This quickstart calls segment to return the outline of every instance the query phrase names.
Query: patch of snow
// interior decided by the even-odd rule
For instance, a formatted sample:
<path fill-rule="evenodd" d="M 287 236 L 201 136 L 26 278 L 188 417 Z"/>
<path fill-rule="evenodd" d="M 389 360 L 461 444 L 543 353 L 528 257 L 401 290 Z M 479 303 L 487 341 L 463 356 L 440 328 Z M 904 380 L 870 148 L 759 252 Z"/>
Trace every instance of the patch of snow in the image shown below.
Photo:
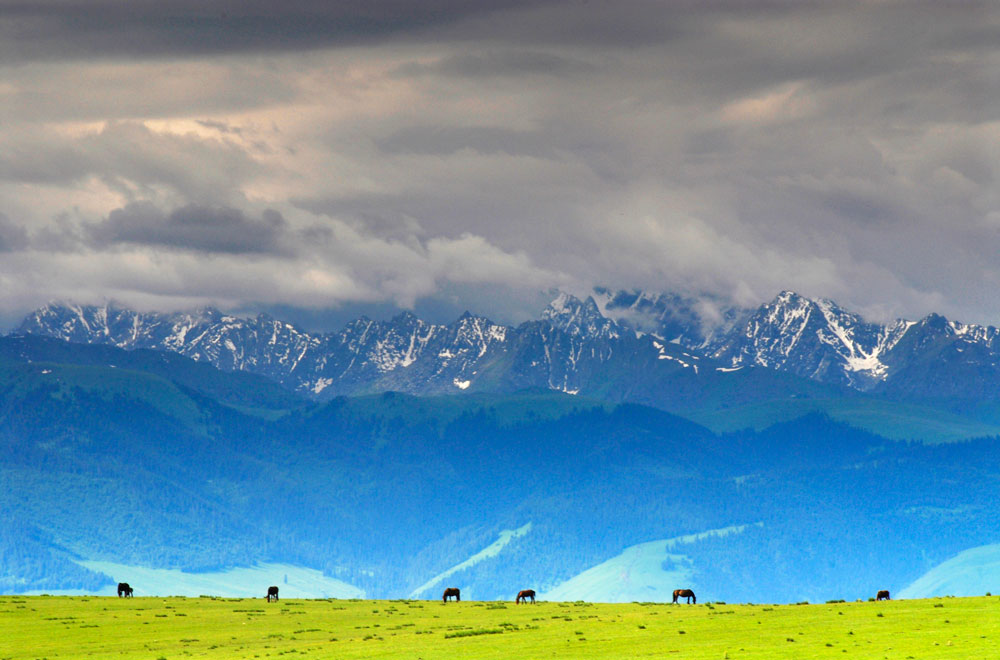
<path fill-rule="evenodd" d="M 328 378 L 319 378 L 315 383 L 311 389 L 315 394 L 319 394 L 330 385 L 331 385 L 334 379 Z"/>
<path fill-rule="evenodd" d="M 686 555 L 670 552 L 681 546 L 712 537 L 722 537 L 743 532 L 752 525 L 738 525 L 667 539 L 648 542 L 628 547 L 620 554 L 587 570 L 541 594 L 541 598 L 552 601 L 630 602 L 671 601 L 673 590 L 679 587 L 690 587 L 698 591 L 694 578 L 695 568 L 693 560 Z M 704 601 L 713 600 L 713 594 L 698 594 Z M 671 566 L 671 570 L 663 570 L 666 562 Z M 763 523 L 756 523 L 752 526 L 763 527 Z"/>
<path fill-rule="evenodd" d="M 563 314 L 571 311 L 569 308 L 570 301 L 579 302 L 576 298 L 564 292 L 560 292 L 556 298 L 549 304 L 549 308 L 553 314 Z"/>
<path fill-rule="evenodd" d="M 995 585 L 1000 584 L 1000 544 L 991 544 L 968 549 L 936 566 L 896 594 L 900 598 L 930 598 L 948 595 L 959 596 L 982 596 L 984 592 L 991 589 L 996 592 Z"/>
<path fill-rule="evenodd" d="M 415 331 L 410 337 L 409 345 L 403 357 L 399 362 L 399 365 L 404 368 L 410 366 L 416 359 L 414 351 L 416 340 L 417 340 Z"/>
<path fill-rule="evenodd" d="M 486 559 L 497 556 L 512 540 L 526 535 L 532 528 L 533 523 L 529 522 L 515 530 L 505 530 L 501 531 L 496 541 L 462 562 L 435 576 L 411 592 L 407 598 L 418 598 L 421 593 L 425 592 L 455 573 L 470 567 Z"/>
<path fill-rule="evenodd" d="M 720 367 L 716 368 L 716 371 L 725 373 L 729 373 L 741 370 L 745 367 L 741 366 L 737 366 L 735 367 Z"/>

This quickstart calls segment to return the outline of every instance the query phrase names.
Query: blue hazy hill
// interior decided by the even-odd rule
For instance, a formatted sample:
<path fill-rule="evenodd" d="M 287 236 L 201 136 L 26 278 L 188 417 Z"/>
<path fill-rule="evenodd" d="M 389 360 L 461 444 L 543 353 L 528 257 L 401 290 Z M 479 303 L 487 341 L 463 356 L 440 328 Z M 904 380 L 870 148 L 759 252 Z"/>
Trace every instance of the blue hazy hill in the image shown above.
<path fill-rule="evenodd" d="M 513 584 L 531 584 L 546 592 L 636 546 L 660 539 L 691 537 L 662 560 L 664 580 L 682 571 L 703 594 L 727 601 L 794 601 L 867 596 L 874 585 L 897 590 L 964 549 L 996 542 L 1000 513 L 994 484 L 1000 461 L 996 438 L 934 446 L 896 442 L 814 412 L 764 429 L 721 434 L 662 410 L 634 404 L 612 404 L 549 391 L 422 397 L 392 392 L 304 404 L 234 372 L 192 377 L 193 361 L 166 364 L 104 346 L 107 359 L 66 357 L 77 349 L 54 345 L 50 354 L 37 347 L 28 359 L 13 349 L 0 352 L 0 476 L 5 517 L 0 542 L 1 590 L 97 588 L 113 579 L 81 567 L 80 560 L 202 572 L 271 562 L 317 569 L 372 596 L 403 597 L 415 592 L 432 597 L 441 578 L 462 585 L 472 599 L 504 596 Z M 719 529 L 740 529 L 739 533 L 705 534 Z"/>

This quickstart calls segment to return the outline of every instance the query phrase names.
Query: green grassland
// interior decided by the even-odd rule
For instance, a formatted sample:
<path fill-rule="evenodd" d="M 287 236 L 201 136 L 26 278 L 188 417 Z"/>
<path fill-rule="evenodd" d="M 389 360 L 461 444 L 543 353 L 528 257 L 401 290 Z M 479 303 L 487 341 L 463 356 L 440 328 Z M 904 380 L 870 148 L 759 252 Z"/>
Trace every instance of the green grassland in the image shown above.
<path fill-rule="evenodd" d="M 675 605 L 660 603 L 605 604 L 541 602 L 533 606 L 499 602 L 470 602 L 343 600 L 284 600 L 203 598 L 28 597 L 0 596 L 0 658 L 15 660 L 48 658 L 166 658 L 402 658 L 430 660 L 440 658 L 712 658 L 836 658 L 853 657 L 899 659 L 1000 657 L 1000 598 L 990 597 L 792 605 Z"/>

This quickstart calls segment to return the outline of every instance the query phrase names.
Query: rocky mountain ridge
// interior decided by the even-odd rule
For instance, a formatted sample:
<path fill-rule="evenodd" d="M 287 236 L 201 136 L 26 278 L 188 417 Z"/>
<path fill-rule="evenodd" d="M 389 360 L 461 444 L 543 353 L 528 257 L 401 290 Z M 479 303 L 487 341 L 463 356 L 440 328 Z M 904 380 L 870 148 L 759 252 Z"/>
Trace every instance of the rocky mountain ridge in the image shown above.
<path fill-rule="evenodd" d="M 14 333 L 50 336 L 73 342 L 172 351 L 227 371 L 246 371 L 271 378 L 290 389 L 318 398 L 391 390 L 422 394 L 470 390 L 500 392 L 535 387 L 617 400 L 639 399 L 649 404 L 694 380 L 709 382 L 746 368 L 792 374 L 803 379 L 863 392 L 921 398 L 949 397 L 996 398 L 1000 380 L 1000 353 L 996 327 L 952 322 L 934 313 L 919 321 L 898 320 L 885 324 L 870 322 L 826 299 L 811 299 L 786 290 L 758 309 L 734 308 L 714 299 L 600 289 L 584 300 L 562 292 L 538 318 L 513 328 L 467 312 L 450 324 L 431 324 L 406 311 L 385 322 L 360 317 L 338 332 L 311 333 L 264 314 L 243 319 L 210 308 L 188 313 L 141 313 L 111 304 L 100 306 L 52 303 L 30 314 Z"/>

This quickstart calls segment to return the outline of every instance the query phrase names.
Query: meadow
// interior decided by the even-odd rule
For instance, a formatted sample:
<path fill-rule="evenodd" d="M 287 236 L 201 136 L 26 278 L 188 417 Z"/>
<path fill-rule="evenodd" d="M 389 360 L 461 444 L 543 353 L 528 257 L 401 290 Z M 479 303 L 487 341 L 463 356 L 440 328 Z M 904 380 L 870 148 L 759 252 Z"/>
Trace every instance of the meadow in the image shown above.
<path fill-rule="evenodd" d="M 630 603 L 615 604 L 540 602 L 534 605 L 516 605 L 511 602 L 450 602 L 406 600 L 283 600 L 268 604 L 264 599 L 198 598 L 34 597 L 0 596 L 0 659 L 17 660 L 68 658 L 140 658 L 146 660 L 173 660 L 181 658 L 399 658 L 415 660 L 497 658 L 685 658 L 738 659 L 851 657 L 901 659 L 1000 657 L 1000 598 L 990 597 L 787 605 Z"/>

